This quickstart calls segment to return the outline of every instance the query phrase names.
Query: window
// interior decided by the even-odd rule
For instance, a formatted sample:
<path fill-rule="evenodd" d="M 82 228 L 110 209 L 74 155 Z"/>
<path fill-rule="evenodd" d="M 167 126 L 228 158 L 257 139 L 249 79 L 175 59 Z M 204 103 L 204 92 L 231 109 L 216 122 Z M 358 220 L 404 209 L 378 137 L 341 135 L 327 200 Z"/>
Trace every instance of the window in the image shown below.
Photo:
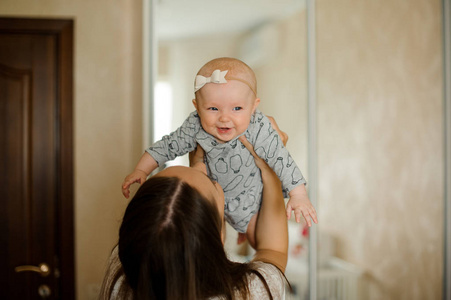
<path fill-rule="evenodd" d="M 172 88 L 169 82 L 163 81 L 158 81 L 155 86 L 154 105 L 153 114 L 154 130 L 153 134 L 154 142 L 161 139 L 165 135 L 169 134 L 172 130 L 172 123 L 173 109 Z"/>

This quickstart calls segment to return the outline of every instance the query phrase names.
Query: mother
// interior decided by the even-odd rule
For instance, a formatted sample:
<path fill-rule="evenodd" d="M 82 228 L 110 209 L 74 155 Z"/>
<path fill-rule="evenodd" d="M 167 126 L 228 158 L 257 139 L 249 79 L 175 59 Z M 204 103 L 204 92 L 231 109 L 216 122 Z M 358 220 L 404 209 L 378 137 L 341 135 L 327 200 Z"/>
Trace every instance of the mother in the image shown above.
<path fill-rule="evenodd" d="M 205 166 L 201 160 L 203 155 L 202 150 L 198 150 L 191 168 L 179 166 L 167 168 L 145 182 L 128 205 L 120 228 L 118 249 L 113 252 L 111 263 L 102 288 L 101 299 L 279 299 L 283 297 L 285 283 L 283 273 L 286 267 L 288 242 L 287 223 L 280 181 L 264 161 L 255 154 L 252 147 L 244 137 L 240 137 L 240 141 L 252 152 L 257 165 L 261 170 L 264 187 L 262 204 L 256 226 L 256 255 L 250 263 L 235 263 L 228 259 L 223 247 L 224 235 L 224 195 L 220 186 L 206 176 Z"/>

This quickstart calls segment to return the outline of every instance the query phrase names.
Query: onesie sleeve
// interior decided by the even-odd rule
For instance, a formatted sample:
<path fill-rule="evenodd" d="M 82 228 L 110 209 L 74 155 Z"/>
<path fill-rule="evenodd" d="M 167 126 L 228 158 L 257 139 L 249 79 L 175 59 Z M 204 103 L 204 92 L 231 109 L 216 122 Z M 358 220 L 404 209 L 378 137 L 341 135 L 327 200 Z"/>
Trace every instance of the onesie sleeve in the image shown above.
<path fill-rule="evenodd" d="M 200 128 L 200 120 L 196 112 L 192 112 L 189 116 L 178 129 L 168 135 L 163 136 L 162 139 L 156 142 L 145 151 L 150 154 L 160 166 L 166 162 L 174 159 L 179 156 L 181 156 L 195 149 L 196 145 L 195 137 Z"/>
<path fill-rule="evenodd" d="M 256 111 L 249 127 L 251 132 L 251 141 L 257 154 L 267 162 L 269 166 L 273 169 L 282 182 L 284 196 L 287 197 L 289 192 L 296 187 L 302 184 L 307 184 L 300 170 L 283 144 L 281 139 L 276 130 L 272 127 L 269 119 L 259 111 Z"/>

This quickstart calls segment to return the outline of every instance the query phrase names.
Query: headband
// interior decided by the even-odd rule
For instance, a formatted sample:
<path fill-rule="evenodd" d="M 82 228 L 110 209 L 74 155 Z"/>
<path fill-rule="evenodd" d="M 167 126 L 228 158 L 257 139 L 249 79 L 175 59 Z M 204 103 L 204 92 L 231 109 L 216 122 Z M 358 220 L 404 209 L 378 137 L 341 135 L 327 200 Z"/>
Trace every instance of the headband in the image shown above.
<path fill-rule="evenodd" d="M 201 75 L 197 75 L 195 79 L 195 87 L 194 92 L 196 92 L 204 86 L 205 84 L 210 83 L 227 83 L 227 79 L 226 81 L 225 76 L 227 74 L 228 70 L 224 71 L 220 71 L 218 68 L 217 70 L 213 71 L 211 77 L 205 77 Z M 243 79 L 238 78 L 234 77 L 228 77 L 229 80 L 236 80 L 244 83 L 249 86 L 249 87 L 253 92 L 256 96 L 257 94 L 255 90 L 251 85 L 250 83 Z"/>

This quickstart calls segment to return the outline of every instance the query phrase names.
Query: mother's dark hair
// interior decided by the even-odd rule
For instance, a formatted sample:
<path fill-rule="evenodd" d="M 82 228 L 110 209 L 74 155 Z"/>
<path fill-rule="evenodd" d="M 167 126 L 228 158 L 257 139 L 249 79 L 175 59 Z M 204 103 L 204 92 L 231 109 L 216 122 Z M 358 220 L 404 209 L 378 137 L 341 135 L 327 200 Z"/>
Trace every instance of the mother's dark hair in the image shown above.
<path fill-rule="evenodd" d="M 146 299 L 197 299 L 219 296 L 232 300 L 237 290 L 244 299 L 249 294 L 247 274 L 254 273 L 261 279 L 270 295 L 269 286 L 257 270 L 253 267 L 253 263 L 246 264 L 231 262 L 226 256 L 221 238 L 221 219 L 213 199 L 205 199 L 195 188 L 175 177 L 160 177 L 156 176 L 149 179 L 142 185 L 127 207 L 119 232 L 119 257 L 121 266 L 113 277 L 106 298 L 110 297 L 114 287 L 114 282 L 124 273 L 126 284 L 120 285 L 119 298 Z"/>

